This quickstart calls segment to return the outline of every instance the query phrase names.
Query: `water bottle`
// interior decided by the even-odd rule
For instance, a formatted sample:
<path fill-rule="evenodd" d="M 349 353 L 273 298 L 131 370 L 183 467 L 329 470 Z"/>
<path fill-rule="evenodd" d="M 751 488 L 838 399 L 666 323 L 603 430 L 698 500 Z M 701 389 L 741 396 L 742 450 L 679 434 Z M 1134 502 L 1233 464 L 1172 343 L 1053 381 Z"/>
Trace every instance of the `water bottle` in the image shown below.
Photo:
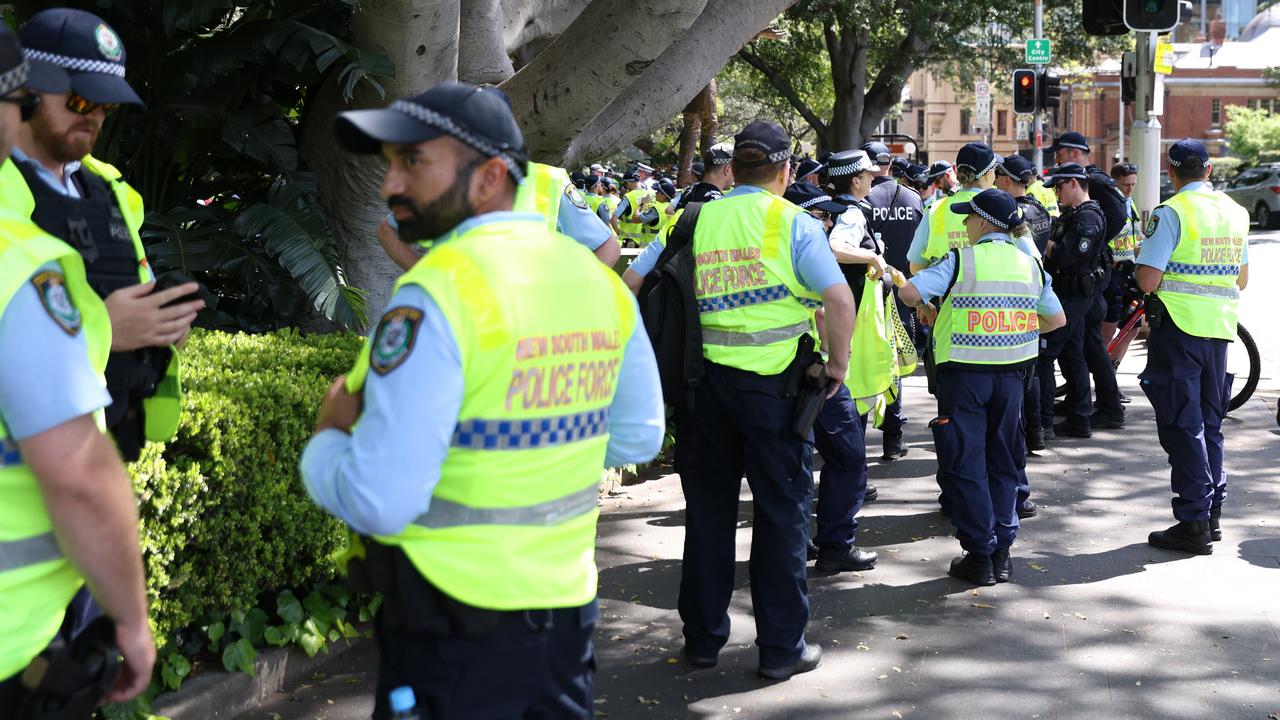
<path fill-rule="evenodd" d="M 416 699 L 412 687 L 402 686 L 391 691 L 390 698 L 391 720 L 419 720 L 419 716 L 416 710 Z"/>

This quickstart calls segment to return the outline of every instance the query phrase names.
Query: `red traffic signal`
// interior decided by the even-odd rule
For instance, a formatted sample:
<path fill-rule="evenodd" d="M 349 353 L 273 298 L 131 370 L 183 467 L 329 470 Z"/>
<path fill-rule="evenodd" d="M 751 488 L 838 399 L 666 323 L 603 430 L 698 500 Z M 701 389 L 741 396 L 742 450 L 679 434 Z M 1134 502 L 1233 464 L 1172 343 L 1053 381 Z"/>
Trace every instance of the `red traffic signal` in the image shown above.
<path fill-rule="evenodd" d="M 1012 74 L 1013 86 L 1012 91 L 1014 112 L 1020 114 L 1032 114 L 1036 112 L 1038 96 L 1037 89 L 1037 74 L 1035 70 L 1027 69 L 1017 69 Z"/>

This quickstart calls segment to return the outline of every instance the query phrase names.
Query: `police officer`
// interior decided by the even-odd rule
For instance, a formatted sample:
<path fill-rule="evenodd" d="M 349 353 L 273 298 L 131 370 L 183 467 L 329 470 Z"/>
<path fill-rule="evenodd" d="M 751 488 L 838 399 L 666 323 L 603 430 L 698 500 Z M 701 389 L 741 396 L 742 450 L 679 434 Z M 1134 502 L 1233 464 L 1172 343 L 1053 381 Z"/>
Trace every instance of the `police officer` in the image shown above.
<path fill-rule="evenodd" d="M 111 321 L 106 307 L 88 282 L 81 255 L 22 216 L 8 214 L 0 222 L 0 406 L 0 558 L 0 717 L 13 718 L 31 693 L 49 691 L 60 697 L 83 688 L 63 686 L 67 678 L 41 677 L 47 664 L 33 661 L 41 654 L 52 653 L 68 604 L 87 579 L 114 627 L 114 641 L 124 662 L 103 700 L 116 703 L 133 699 L 148 687 L 155 659 L 138 536 L 138 519 L 131 481 L 112 442 L 100 431 L 97 423 L 112 400 L 101 379 L 111 350 Z M 20 125 L 44 99 L 20 88 L 35 83 L 55 94 L 66 94 L 72 85 L 66 72 L 50 63 L 25 60 L 17 36 L 6 25 L 0 28 L 0 161 L 6 160 Z"/>
<path fill-rule="evenodd" d="M 620 246 L 608 223 L 597 222 L 598 216 L 562 168 L 530 161 L 525 169 L 526 175 L 517 192 L 514 208 L 516 212 L 530 212 L 541 215 L 547 220 L 549 229 L 568 235 L 592 251 L 603 264 L 612 267 L 620 256 Z"/>
<path fill-rule="evenodd" d="M 1151 323 L 1147 366 L 1140 376 L 1142 388 L 1154 407 L 1160 443 L 1169 456 L 1175 526 L 1149 534 L 1150 545 L 1197 554 L 1211 554 L 1213 541 L 1221 540 L 1220 517 L 1226 494 L 1222 424 L 1233 380 L 1226 367 L 1227 344 L 1236 338 L 1239 295 L 1248 282 L 1248 212 L 1223 193 L 1214 191 L 1208 180 L 1212 168 L 1205 145 L 1197 139 L 1182 139 L 1172 145 L 1168 153 L 1170 178 L 1176 194 L 1154 210 L 1146 229 L 1146 238 L 1137 259 L 1137 283 L 1148 295 L 1147 316 Z"/>
<path fill-rule="evenodd" d="M 1018 204 L 1031 235 L 1038 257 L 1043 256 L 1052 233 L 1052 217 L 1038 199 L 1028 193 L 1027 188 L 1035 177 L 1034 166 L 1025 158 L 1015 154 L 1004 157 L 996 168 L 995 187 L 1012 195 Z"/>
<path fill-rule="evenodd" d="M 70 88 L 50 86 L 41 76 L 28 79 L 27 88 L 42 97 L 31 122 L 17 132 L 12 161 L 0 169 L 0 204 L 29 218 L 47 232 L 76 248 L 85 260 L 89 284 L 105 300 L 112 326 L 112 354 L 105 373 L 112 401 L 106 412 L 106 423 L 126 461 L 136 460 L 147 440 L 168 440 L 176 430 L 180 407 L 176 344 L 183 342 L 204 301 L 191 297 L 199 287 L 190 281 L 169 289 L 158 289 L 139 235 L 144 215 L 141 198 L 113 166 L 90 156 L 108 112 L 120 105 L 141 105 L 139 97 L 125 80 L 125 50 L 117 33 L 96 16 L 80 10 L 54 8 L 34 14 L 18 33 L 29 56 L 59 68 L 70 77 Z"/>
<path fill-rule="evenodd" d="M 930 184 L 931 194 L 923 200 L 923 207 L 925 211 L 930 210 L 933 204 L 940 199 L 951 195 L 958 189 L 959 185 L 955 170 L 950 162 L 943 160 L 932 162 L 925 177 Z"/>
<path fill-rule="evenodd" d="M 1086 352 L 1106 351 L 1101 346 L 1101 325 L 1090 321 L 1094 306 L 1100 299 L 1097 288 L 1104 278 L 1105 219 L 1089 192 L 1088 176 L 1084 167 L 1074 162 L 1053 167 L 1046 183 L 1057 195 L 1062 212 L 1054 224 L 1053 236 L 1045 255 L 1045 267 L 1053 277 L 1055 289 L 1062 301 L 1068 320 L 1066 327 L 1044 336 L 1038 369 L 1041 392 L 1041 431 L 1047 439 L 1062 434 L 1084 438 L 1091 437 L 1094 421 L 1105 428 L 1123 424 L 1123 410 L 1119 403 L 1114 370 L 1098 378 L 1097 414 L 1091 414 L 1089 371 L 1086 361 Z M 1067 385 L 1066 420 L 1053 426 L 1053 402 L 1056 386 L 1053 363 L 1060 362 Z"/>
<path fill-rule="evenodd" d="M 917 195 L 920 199 L 922 204 L 922 215 L 927 208 L 924 203 L 932 197 L 933 190 L 928 177 L 928 168 L 923 165 L 913 163 L 905 170 L 902 179 Z"/>
<path fill-rule="evenodd" d="M 686 500 L 686 531 L 679 602 L 687 661 L 698 667 L 712 667 L 729 636 L 728 608 L 734 585 L 734 553 L 741 480 L 745 472 L 755 505 L 750 569 L 761 677 L 778 680 L 818 667 L 822 649 L 804 638 L 809 615 L 805 567 L 812 493 L 811 444 L 793 429 L 798 399 L 783 395 L 787 371 L 798 369 L 799 350 L 814 346 L 813 308 L 824 305 L 826 340 L 830 353 L 821 375 L 832 383 L 832 395 L 846 377 L 854 310 L 852 295 L 831 254 L 820 222 L 783 198 L 791 143 L 784 129 L 773 123 L 753 122 L 736 136 L 732 170 L 737 186 L 723 198 L 703 205 L 693 237 L 698 307 L 701 319 L 705 375 L 694 393 L 695 414 L 677 416 L 676 465 Z"/>
<path fill-rule="evenodd" d="M 1137 180 L 1137 166 L 1132 163 L 1115 163 L 1110 172 L 1117 188 L 1126 199 L 1127 207 L 1127 221 L 1124 231 L 1112 238 L 1111 245 L 1114 263 L 1114 268 L 1106 296 L 1107 308 L 1102 327 L 1103 343 L 1109 346 L 1118 331 L 1119 325 L 1124 319 L 1127 290 L 1134 285 L 1134 263 L 1143 238 L 1141 217 L 1132 196 Z M 1122 360 L 1128 349 L 1131 338 L 1122 343 L 1113 355 L 1116 365 Z M 1122 403 L 1128 403 L 1130 399 L 1121 392 L 1120 397 Z"/>
<path fill-rule="evenodd" d="M 1016 508 L 1018 475 L 1025 458 L 1018 421 L 1023 391 L 1023 377 L 1035 364 L 1040 330 L 1051 330 L 1067 321 L 1040 264 L 1017 248 L 1009 233 L 1021 220 L 1016 200 L 1001 190 L 987 189 L 967 201 L 950 203 L 947 211 L 965 216 L 965 230 L 973 245 L 949 252 L 939 263 L 916 274 L 898 293 L 913 308 L 930 299 L 942 298 L 933 337 L 939 372 L 939 416 L 931 422 L 938 454 L 940 477 L 945 477 L 944 492 L 952 498 L 951 518 L 965 554 L 952 562 L 947 574 L 982 586 L 1010 580 L 1012 566 L 1009 552 L 1019 523 Z"/>
<path fill-rule="evenodd" d="M 795 172 L 796 181 L 808 183 L 816 187 L 820 185 L 820 175 L 824 168 L 824 164 L 812 158 L 806 158 L 799 163 Z"/>
<path fill-rule="evenodd" d="M 640 216 L 653 199 L 653 193 L 641 184 L 640 176 L 633 171 L 622 175 L 623 190 L 620 201 L 615 209 L 611 220 L 613 228 L 624 246 L 639 247 L 648 242 Z"/>
<path fill-rule="evenodd" d="M 973 142 L 963 146 L 957 154 L 957 162 L 954 169 L 949 167 L 934 179 L 935 184 L 950 182 L 947 178 L 954 177 L 962 185 L 961 189 L 942 196 L 928 207 L 926 220 L 919 224 L 907 254 L 910 269 L 913 274 L 946 256 L 949 250 L 967 245 L 968 241 L 962 217 L 948 210 L 949 204 L 967 201 L 981 191 L 992 187 L 994 180 L 993 174 L 998 158 L 986 144 Z M 935 177 L 932 169 L 930 174 L 931 180 Z M 934 170 L 939 169 L 936 162 Z"/>
<path fill-rule="evenodd" d="M 382 153 L 389 163 L 381 188 L 407 241 L 436 237 L 435 248 L 398 281 L 391 303 L 349 375 L 334 382 L 320 409 L 317 431 L 301 458 L 301 475 L 313 500 L 371 539 L 351 575 L 382 589 L 386 599 L 374 623 L 381 649 L 374 718 L 387 718 L 389 690 L 409 685 L 430 718 L 593 717 L 591 633 L 597 616 L 594 547 L 600 467 L 650 460 L 659 450 L 665 423 L 655 363 L 632 297 L 620 280 L 567 236 L 551 232 L 540 215 L 510 212 L 526 163 L 523 137 L 502 91 L 451 81 L 380 110 L 342 112 L 335 126 L 339 145 L 354 153 Z"/>
<path fill-rule="evenodd" d="M 866 201 L 871 207 L 870 231 L 883 245 L 884 258 L 887 265 L 900 269 L 909 267 L 907 253 L 916 230 L 923 218 L 923 208 L 918 194 L 889 176 L 906 161 L 891 156 L 887 147 L 877 141 L 865 144 L 863 149 L 875 161 L 879 169 L 873 172 L 872 187 Z M 908 451 L 902 439 L 902 427 L 907 419 L 901 410 L 901 387 L 899 383 L 898 394 L 893 404 L 886 408 L 885 420 L 881 428 L 884 434 L 881 461 L 890 462 L 906 455 Z M 908 333 L 914 338 L 917 331 L 915 314 L 899 302 L 898 313 Z"/>

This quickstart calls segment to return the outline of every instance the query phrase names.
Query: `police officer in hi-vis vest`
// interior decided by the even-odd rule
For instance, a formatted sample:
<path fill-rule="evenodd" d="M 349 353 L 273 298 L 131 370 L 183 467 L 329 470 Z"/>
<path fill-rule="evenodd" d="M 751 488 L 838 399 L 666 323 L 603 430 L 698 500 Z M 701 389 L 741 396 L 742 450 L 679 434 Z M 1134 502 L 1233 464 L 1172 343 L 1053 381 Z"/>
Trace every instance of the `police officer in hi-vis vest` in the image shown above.
<path fill-rule="evenodd" d="M 138 536 L 137 512 L 131 481 L 112 442 L 103 432 L 103 411 L 112 401 L 102 378 L 111 348 L 112 328 L 106 307 L 88 281 L 80 254 L 21 215 L 0 215 L 0 694 L 0 718 L 14 718 L 28 699 L 93 691 L 81 686 L 66 687 L 68 677 L 48 677 L 46 660 L 57 657 L 63 641 L 55 639 L 64 623 L 65 609 L 86 579 L 115 628 L 103 632 L 114 641 L 124 662 L 117 677 L 102 676 L 100 688 L 110 687 L 104 698 L 88 697 L 85 717 L 99 699 L 111 702 L 129 701 L 148 687 L 155 658 Z M 30 118 L 42 98 L 21 89 L 26 81 L 66 94 L 71 81 L 61 68 L 38 61 L 25 61 L 16 35 L 0 23 L 0 163 L 6 159 L 22 120 Z"/>
<path fill-rule="evenodd" d="M 1136 282 L 1148 294 L 1146 312 L 1151 327 L 1146 368 L 1140 376 L 1142 388 L 1154 407 L 1160 443 L 1169 456 L 1175 525 L 1166 530 L 1150 533 L 1149 542 L 1153 546 L 1197 554 L 1211 554 L 1213 541 L 1221 540 L 1220 517 L 1226 493 L 1222 423 L 1230 396 L 1232 379 L 1226 368 L 1227 344 L 1236 338 L 1239 294 L 1248 284 L 1248 212 L 1221 192 L 1214 191 L 1208 180 L 1212 168 L 1205 145 L 1197 139 L 1182 139 L 1169 147 L 1169 175 L 1176 193 L 1152 213 L 1137 261 Z"/>
<path fill-rule="evenodd" d="M 378 589 L 387 597 L 374 623 L 381 650 L 374 718 L 389 717 L 388 693 L 399 686 L 413 687 L 421 710 L 431 718 L 593 717 L 591 633 L 597 618 L 594 549 L 601 468 L 649 461 L 660 450 L 665 422 L 656 365 L 632 295 L 619 278 L 573 239 L 550 230 L 541 215 L 511 212 L 527 160 L 522 136 L 502 91 L 449 81 L 384 109 L 344 112 L 335 123 L 338 143 L 352 153 L 382 153 L 388 163 L 381 190 L 407 243 L 434 237 L 433 249 L 398 280 L 392 299 L 351 372 L 334 383 L 320 409 L 317 431 L 301 458 L 301 473 L 311 498 L 363 535 L 364 558 L 349 567 L 353 582 Z"/>
<path fill-rule="evenodd" d="M 994 169 L 999 159 L 987 145 L 975 142 L 964 145 L 958 153 L 954 172 L 960 184 L 960 189 L 948 195 L 941 196 L 927 208 L 924 220 L 918 225 L 906 256 L 913 274 L 944 258 L 950 249 L 962 247 L 968 244 L 965 228 L 960 216 L 948 211 L 949 204 L 967 201 L 980 192 L 994 185 Z"/>
<path fill-rule="evenodd" d="M 915 308 L 935 298 L 941 302 L 932 337 L 939 371 L 938 393 L 939 415 L 930 424 L 934 435 L 943 492 L 951 498 L 950 515 L 965 555 L 952 561 L 948 574 L 981 586 L 1008 581 L 1013 570 L 1009 552 L 1018 528 L 1017 487 L 1026 452 L 1019 422 L 1026 374 L 1033 371 L 1039 347 L 1039 332 L 1061 326 L 1067 321 L 1046 274 L 1034 258 L 1018 248 L 1009 232 L 1022 223 L 1016 200 L 1001 190 L 988 189 L 967 201 L 949 204 L 948 211 L 963 216 L 966 233 L 972 245 L 952 250 L 937 264 L 918 273 L 898 291 L 902 301 Z"/>

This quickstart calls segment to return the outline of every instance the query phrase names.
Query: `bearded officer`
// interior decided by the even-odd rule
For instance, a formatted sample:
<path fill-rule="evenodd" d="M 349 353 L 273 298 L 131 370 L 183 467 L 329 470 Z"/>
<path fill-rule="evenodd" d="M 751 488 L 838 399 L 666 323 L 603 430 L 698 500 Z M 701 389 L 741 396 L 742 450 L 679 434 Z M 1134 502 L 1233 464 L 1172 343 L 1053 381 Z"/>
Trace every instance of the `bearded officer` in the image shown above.
<path fill-rule="evenodd" d="M 407 242 L 436 237 L 434 249 L 398 281 L 391 303 L 349 375 L 334 382 L 320 410 L 317 432 L 300 460 L 303 479 L 313 500 L 371 539 L 352 577 L 366 579 L 387 597 L 374 623 L 381 650 L 374 718 L 388 718 L 388 692 L 399 686 L 412 686 L 421 709 L 434 718 L 593 717 L 591 633 L 597 616 L 594 546 L 601 467 L 651 460 L 659 450 L 665 426 L 656 366 L 632 296 L 614 273 L 567 236 L 551 232 L 541 216 L 511 212 L 526 159 L 522 135 L 501 90 L 450 82 L 381 110 L 343 112 L 335 125 L 340 145 L 357 153 L 382 153 L 389 163 L 381 188 Z"/>

